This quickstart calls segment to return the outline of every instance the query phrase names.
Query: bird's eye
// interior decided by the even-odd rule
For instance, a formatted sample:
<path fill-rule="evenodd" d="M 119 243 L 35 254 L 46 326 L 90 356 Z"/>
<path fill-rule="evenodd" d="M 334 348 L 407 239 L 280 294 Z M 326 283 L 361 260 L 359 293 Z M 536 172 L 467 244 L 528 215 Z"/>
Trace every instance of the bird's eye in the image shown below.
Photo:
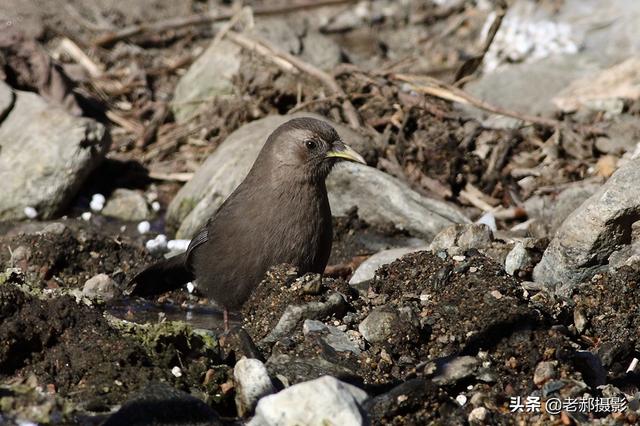
<path fill-rule="evenodd" d="M 306 140 L 305 143 L 306 148 L 310 150 L 311 150 L 315 149 L 317 145 L 315 141 L 313 140 Z"/>

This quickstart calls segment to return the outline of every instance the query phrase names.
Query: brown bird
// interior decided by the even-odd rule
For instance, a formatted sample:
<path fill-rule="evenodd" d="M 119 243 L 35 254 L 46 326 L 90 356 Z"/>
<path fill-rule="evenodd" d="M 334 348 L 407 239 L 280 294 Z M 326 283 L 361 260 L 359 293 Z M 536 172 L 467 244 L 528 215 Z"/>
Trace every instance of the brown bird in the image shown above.
<path fill-rule="evenodd" d="M 225 331 L 229 329 L 228 311 L 240 308 L 271 266 L 286 263 L 296 266 L 301 274 L 309 272 L 323 273 L 329 258 L 332 242 L 332 218 L 326 190 L 325 179 L 338 159 L 365 163 L 364 159 L 341 140 L 335 129 L 324 121 L 310 118 L 297 118 L 284 123 L 270 135 L 247 176 L 190 243 L 186 253 L 155 264 L 138 274 L 134 279 L 132 294 L 149 295 L 175 288 L 195 278 L 199 289 L 207 296 L 223 307 Z"/>

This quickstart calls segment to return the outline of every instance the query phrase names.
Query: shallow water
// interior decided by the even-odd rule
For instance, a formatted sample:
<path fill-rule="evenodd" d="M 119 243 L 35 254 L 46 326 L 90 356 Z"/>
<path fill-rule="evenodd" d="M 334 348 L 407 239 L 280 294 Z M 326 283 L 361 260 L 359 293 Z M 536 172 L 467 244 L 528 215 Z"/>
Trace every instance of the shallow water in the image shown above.
<path fill-rule="evenodd" d="M 182 321 L 191 325 L 195 328 L 207 329 L 214 331 L 223 331 L 223 311 L 214 305 L 206 306 L 190 304 L 185 307 L 170 303 L 159 304 L 144 299 L 136 298 L 125 298 L 110 303 L 106 310 L 116 317 L 124 320 L 131 321 L 141 324 L 158 322 L 163 320 L 170 321 Z M 241 325 L 241 317 L 239 313 L 230 313 L 230 325 Z"/>

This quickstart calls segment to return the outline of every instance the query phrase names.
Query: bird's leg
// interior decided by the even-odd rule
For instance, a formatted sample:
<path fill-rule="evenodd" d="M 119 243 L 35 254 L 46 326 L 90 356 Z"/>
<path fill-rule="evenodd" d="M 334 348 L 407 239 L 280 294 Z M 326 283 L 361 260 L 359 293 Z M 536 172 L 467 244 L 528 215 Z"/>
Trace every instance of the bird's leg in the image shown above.
<path fill-rule="evenodd" d="M 230 329 L 229 324 L 229 312 L 227 308 L 225 307 L 223 310 L 223 315 L 224 329 L 225 333 L 228 333 Z"/>

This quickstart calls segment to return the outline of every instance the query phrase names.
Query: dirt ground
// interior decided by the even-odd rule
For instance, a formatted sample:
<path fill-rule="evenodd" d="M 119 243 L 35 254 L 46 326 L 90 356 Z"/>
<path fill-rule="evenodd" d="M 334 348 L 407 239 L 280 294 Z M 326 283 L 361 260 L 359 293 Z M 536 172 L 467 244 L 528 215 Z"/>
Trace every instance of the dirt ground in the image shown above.
<path fill-rule="evenodd" d="M 216 34 L 208 24 L 139 35 L 111 45 L 97 46 L 96 37 L 125 26 L 205 12 L 211 7 L 229 9 L 232 2 L 147 0 L 115 1 L 3 1 L 0 5 L 0 25 L 37 42 L 70 77 L 80 112 L 109 126 L 114 141 L 106 159 L 85 183 L 60 219 L 52 222 L 0 223 L 0 424 L 6 411 L 12 419 L 26 416 L 44 424 L 99 424 L 152 381 L 164 382 L 205 402 L 229 424 L 240 422 L 234 401 L 233 364 L 240 355 L 256 350 L 272 373 L 292 384 L 329 373 L 362 387 L 373 397 L 364 406 L 374 424 L 468 424 L 472 408 L 489 407 L 485 424 L 580 424 L 596 417 L 510 414 L 509 397 L 529 395 L 607 395 L 612 384 L 632 395 L 639 391 L 639 375 L 625 373 L 631 361 L 640 355 L 638 304 L 639 270 L 630 267 L 597 276 L 568 300 L 524 289 L 521 277 L 510 277 L 496 261 L 473 249 L 454 257 L 445 252 L 412 254 L 380 269 L 368 288 L 353 289 L 347 283 L 353 271 L 379 247 L 396 246 L 415 237 L 391 224 L 371 225 L 360 219 L 356 210 L 334 220 L 333 250 L 325 277 L 300 277 L 286 265 L 273 268 L 233 322 L 244 325 L 255 346 L 218 338 L 219 316 L 204 314 L 214 332 L 172 321 L 156 312 L 170 307 L 186 318 L 211 302 L 182 288 L 145 301 L 126 301 L 116 309 L 81 296 L 83 284 L 98 273 L 108 273 L 121 291 L 139 268 L 155 260 L 143 244 L 165 228 L 164 211 L 183 183 L 205 159 L 231 132 L 248 122 L 273 114 L 300 110 L 322 114 L 344 123 L 340 99 L 327 97 L 308 76 L 293 77 L 271 63 L 254 56 L 234 83 L 238 96 L 206 103 L 197 118 L 181 124 L 169 112 L 157 120 L 153 113 L 168 105 L 178 81 Z M 499 229 L 508 229 L 527 220 L 522 203 L 533 195 L 557 195 L 566 183 L 608 175 L 596 166 L 606 154 L 595 149 L 598 130 L 609 124 L 604 114 L 557 115 L 563 130 L 537 123 L 504 130 L 490 128 L 444 99 L 404 89 L 397 75 L 426 73 L 453 84 L 456 72 L 477 50 L 477 39 L 487 14 L 462 1 L 447 7 L 435 2 L 411 2 L 411 16 L 376 17 L 349 29 L 326 32 L 345 49 L 344 62 L 331 72 L 362 119 L 361 133 L 371 142 L 364 154 L 368 164 L 401 179 L 421 194 L 456 204 L 475 220 L 487 204 L 496 208 Z M 263 342 L 289 306 L 326 302 L 339 293 L 345 302 L 320 319 L 353 337 L 360 333 L 358 326 L 372 311 L 381 310 L 397 318 L 385 341 L 370 344 L 356 338 L 353 352 L 336 352 L 322 338 L 298 330 L 275 342 Z M 132 224 L 96 215 L 88 222 L 74 218 L 87 211 L 92 194 L 110 195 L 115 188 L 129 188 L 153 195 L 163 207 L 152 221 L 152 232 L 142 237 Z M 101 78 L 93 79 L 57 47 L 63 38 L 70 38 L 106 70 Z M 12 87 L 38 92 L 33 69 L 17 58 L 10 63 L 25 74 L 4 72 Z M 456 359 L 471 362 L 454 378 L 442 373 L 442 366 Z M 632 412 L 607 417 L 611 424 L 636 424 L 637 416 Z M 640 116 L 639 102 L 625 102 L 622 114 L 631 118 Z M 153 307 L 152 320 L 132 322 L 138 311 Z M 412 28 L 411 50 L 396 34 L 406 27 Z M 526 185 L 518 172 L 535 169 Z M 252 1 L 242 3 L 257 8 L 276 3 Z M 597 353 L 603 365 L 594 365 L 588 353 Z M 553 371 L 539 381 L 541 365 Z M 470 403 L 461 405 L 456 398 L 464 392 Z"/>

